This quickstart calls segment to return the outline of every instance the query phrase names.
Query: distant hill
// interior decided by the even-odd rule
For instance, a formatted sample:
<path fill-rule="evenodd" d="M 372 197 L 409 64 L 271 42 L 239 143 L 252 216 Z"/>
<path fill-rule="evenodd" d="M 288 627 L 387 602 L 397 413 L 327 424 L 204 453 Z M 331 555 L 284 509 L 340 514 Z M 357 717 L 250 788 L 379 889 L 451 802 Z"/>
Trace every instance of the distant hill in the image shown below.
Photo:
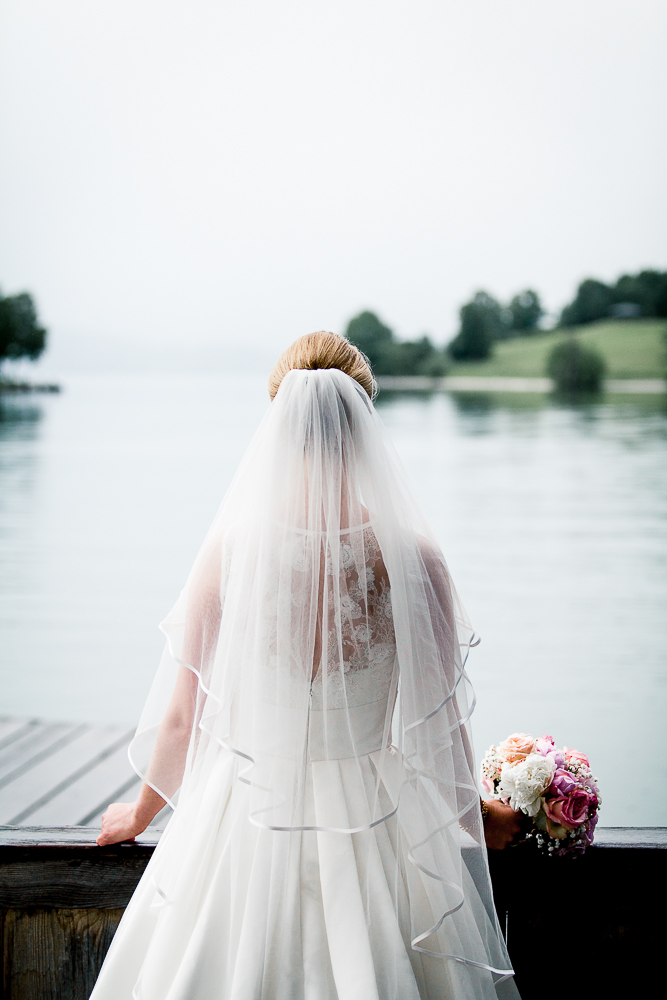
<path fill-rule="evenodd" d="M 667 376 L 667 321 L 647 318 L 628 320 L 602 320 L 577 327 L 500 341 L 495 344 L 493 357 L 483 361 L 453 361 L 448 371 L 449 375 L 509 376 L 540 377 L 545 375 L 546 359 L 554 344 L 573 333 L 580 337 L 582 342 L 597 347 L 603 355 L 607 364 L 606 378 L 658 378 Z"/>

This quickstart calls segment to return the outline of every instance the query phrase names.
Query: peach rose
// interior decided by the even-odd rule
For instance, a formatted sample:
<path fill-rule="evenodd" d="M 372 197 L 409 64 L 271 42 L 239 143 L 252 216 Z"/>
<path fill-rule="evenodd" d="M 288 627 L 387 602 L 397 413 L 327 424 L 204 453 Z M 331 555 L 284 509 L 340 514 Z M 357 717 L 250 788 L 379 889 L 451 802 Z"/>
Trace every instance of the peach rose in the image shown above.
<path fill-rule="evenodd" d="M 590 765 L 588 757 L 583 753 L 575 749 L 570 749 L 565 746 L 564 751 L 566 760 L 572 760 L 581 762 L 588 768 Z"/>
<path fill-rule="evenodd" d="M 515 733 L 502 742 L 498 747 L 499 756 L 505 761 L 510 763 L 514 763 L 525 759 L 529 754 L 533 752 L 536 742 L 535 738 L 529 734 L 519 733 Z"/>

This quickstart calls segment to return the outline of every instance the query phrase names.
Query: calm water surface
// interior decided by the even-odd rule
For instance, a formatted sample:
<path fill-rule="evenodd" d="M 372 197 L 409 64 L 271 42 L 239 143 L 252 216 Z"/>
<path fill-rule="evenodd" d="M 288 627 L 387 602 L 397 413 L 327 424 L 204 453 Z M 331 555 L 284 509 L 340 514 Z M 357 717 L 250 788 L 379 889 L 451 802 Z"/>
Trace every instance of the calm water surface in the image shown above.
<path fill-rule="evenodd" d="M 558 742 L 588 751 L 604 794 L 604 825 L 667 825 L 666 768 L 662 743 L 667 685 L 667 414 L 663 397 L 621 398 L 580 406 L 559 405 L 541 396 L 458 395 L 388 397 L 377 404 L 446 554 L 468 612 L 483 641 L 471 656 L 470 671 L 479 699 L 473 722 L 478 752 L 515 730 L 551 733 Z M 138 716 L 163 646 L 157 626 L 177 597 L 204 534 L 249 439 L 267 405 L 264 378 L 244 376 L 72 377 L 60 397 L 4 399 L 0 422 L 0 620 L 2 712 L 65 719 L 134 722 Z"/>

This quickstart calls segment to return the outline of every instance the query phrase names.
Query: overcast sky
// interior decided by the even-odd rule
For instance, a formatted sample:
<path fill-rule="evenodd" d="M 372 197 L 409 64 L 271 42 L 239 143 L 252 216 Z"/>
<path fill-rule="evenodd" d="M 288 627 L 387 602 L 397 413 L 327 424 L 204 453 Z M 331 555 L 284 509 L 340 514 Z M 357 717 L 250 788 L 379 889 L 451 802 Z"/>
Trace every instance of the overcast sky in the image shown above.
<path fill-rule="evenodd" d="M 63 363 L 79 352 L 104 364 L 112 344 L 158 360 L 180 349 L 276 353 L 302 332 L 323 328 L 342 331 L 348 318 L 362 308 L 373 308 L 404 337 L 426 332 L 442 343 L 455 333 L 458 306 L 480 287 L 504 298 L 529 285 L 539 290 L 551 310 L 562 306 L 583 276 L 609 278 L 647 266 L 667 266 L 667 3 L 658 0 L 112 0 L 4 0 L 0 36 L 1 235 L 0 285 L 5 293 L 31 289 Z"/>

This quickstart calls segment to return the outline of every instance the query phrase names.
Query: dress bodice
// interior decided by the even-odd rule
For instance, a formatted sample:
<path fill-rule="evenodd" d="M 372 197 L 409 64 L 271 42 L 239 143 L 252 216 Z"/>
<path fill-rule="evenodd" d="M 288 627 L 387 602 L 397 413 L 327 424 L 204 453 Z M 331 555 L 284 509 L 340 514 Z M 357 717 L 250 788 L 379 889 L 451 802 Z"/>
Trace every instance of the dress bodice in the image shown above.
<path fill-rule="evenodd" d="M 341 536 L 337 580 L 327 579 L 329 615 L 326 639 L 326 672 L 321 661 L 312 682 L 309 727 L 309 756 L 311 760 L 352 757 L 373 752 L 381 747 L 392 689 L 392 681 L 396 660 L 396 650 L 389 581 L 375 534 L 371 525 Z"/>
<path fill-rule="evenodd" d="M 365 755 L 381 748 L 387 717 L 394 705 L 396 649 L 389 580 L 377 539 L 370 523 L 341 532 L 339 537 L 325 543 L 317 533 L 295 533 L 290 540 L 290 587 L 281 587 L 278 573 L 265 590 L 264 618 L 269 656 L 261 663 L 261 684 L 245 690 L 241 673 L 235 701 L 246 710 L 231 709 L 232 741 L 254 757 L 256 752 L 271 756 L 300 758 L 304 750 L 309 760 L 340 759 Z M 288 613 L 294 626 L 288 641 L 279 639 L 275 624 L 280 614 Z M 307 585 L 313 579 L 312 564 L 321 566 L 317 594 Z M 243 723 L 251 718 L 251 731 Z"/>

